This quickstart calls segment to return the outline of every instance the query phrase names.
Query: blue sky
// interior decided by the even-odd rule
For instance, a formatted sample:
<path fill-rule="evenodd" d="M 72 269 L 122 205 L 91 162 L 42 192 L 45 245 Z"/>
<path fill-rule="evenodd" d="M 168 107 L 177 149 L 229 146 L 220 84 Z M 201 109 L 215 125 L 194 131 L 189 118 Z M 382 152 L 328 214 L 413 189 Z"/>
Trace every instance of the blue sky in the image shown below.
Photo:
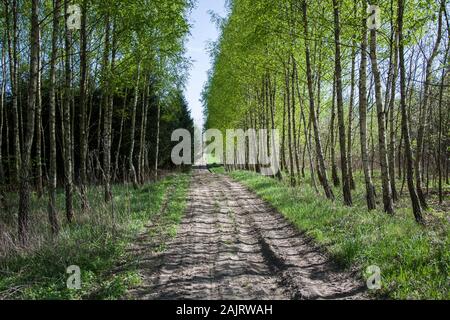
<path fill-rule="evenodd" d="M 191 110 L 192 116 L 196 124 L 201 128 L 203 123 L 202 104 L 200 101 L 203 87 L 207 79 L 207 72 L 211 67 L 211 63 L 207 48 L 208 41 L 215 41 L 218 37 L 218 31 L 215 25 L 211 20 L 209 12 L 211 10 L 223 17 L 226 15 L 225 0 L 198 0 L 195 8 L 190 15 L 190 22 L 192 26 L 190 35 L 187 45 L 187 55 L 192 59 L 192 66 L 189 73 L 190 75 L 186 88 L 185 95 Z"/>

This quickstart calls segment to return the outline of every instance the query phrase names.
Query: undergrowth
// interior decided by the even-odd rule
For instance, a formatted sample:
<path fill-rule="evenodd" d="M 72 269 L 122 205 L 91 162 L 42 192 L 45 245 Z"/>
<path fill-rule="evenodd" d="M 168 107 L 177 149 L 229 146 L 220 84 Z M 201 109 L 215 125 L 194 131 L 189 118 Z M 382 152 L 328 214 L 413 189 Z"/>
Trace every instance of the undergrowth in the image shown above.
<path fill-rule="evenodd" d="M 229 172 L 231 177 L 245 185 L 271 204 L 300 230 L 315 239 L 317 243 L 324 246 L 331 255 L 343 268 L 359 270 L 364 278 L 368 276 L 364 271 L 368 266 L 375 265 L 381 268 L 382 286 L 381 290 L 371 291 L 374 296 L 380 298 L 407 299 L 449 299 L 450 238 L 448 212 L 428 210 L 425 214 L 429 223 L 425 226 L 418 225 L 414 219 L 406 197 L 397 203 L 395 216 L 389 216 L 380 209 L 368 212 L 364 200 L 364 184 L 357 180 L 357 189 L 354 193 L 354 206 L 350 208 L 343 205 L 339 189 L 334 189 L 338 199 L 334 202 L 328 201 L 322 194 L 318 195 L 308 183 L 301 183 L 298 187 L 292 188 L 284 181 L 280 181 L 251 172 L 243 171 Z M 218 173 L 224 173 L 222 168 L 212 170 Z"/>
<path fill-rule="evenodd" d="M 122 297 L 129 287 L 138 284 L 139 278 L 133 269 L 118 273 L 110 272 L 118 263 L 122 263 L 132 258 L 126 249 L 152 217 L 159 212 L 165 197 L 170 187 L 171 194 L 163 217 L 169 222 L 164 224 L 168 234 L 175 237 L 177 226 L 183 214 L 189 181 L 189 174 L 173 174 L 158 182 L 145 185 L 137 190 L 125 185 L 117 185 L 113 187 L 113 201 L 107 205 L 102 201 L 103 195 L 101 187 L 93 187 L 87 190 L 91 209 L 81 215 L 79 208 L 80 204 L 76 202 L 76 220 L 71 224 L 64 223 L 57 239 L 51 239 L 48 230 L 46 211 L 46 198 L 38 199 L 34 196 L 33 201 L 32 233 L 31 242 L 27 249 L 17 248 L 10 245 L 7 251 L 3 247 L 0 258 L 0 299 L 116 299 Z M 81 271 L 81 290 L 68 289 L 66 283 L 69 276 L 65 270 L 72 265 L 79 266 Z M 64 193 L 58 193 L 59 220 L 64 222 Z M 14 229 L 14 225 L 1 222 L 3 229 Z M 15 242 L 11 232 L 9 244 Z"/>

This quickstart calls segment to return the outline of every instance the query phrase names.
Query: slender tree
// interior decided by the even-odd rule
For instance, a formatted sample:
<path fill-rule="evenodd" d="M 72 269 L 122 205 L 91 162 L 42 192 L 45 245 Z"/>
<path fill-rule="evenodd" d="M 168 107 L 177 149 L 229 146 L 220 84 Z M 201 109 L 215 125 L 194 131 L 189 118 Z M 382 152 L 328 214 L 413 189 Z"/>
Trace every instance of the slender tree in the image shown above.
<path fill-rule="evenodd" d="M 375 96 L 377 112 L 378 128 L 378 140 L 381 174 L 383 195 L 384 211 L 390 214 L 394 214 L 391 185 L 389 173 L 386 143 L 386 118 L 381 93 L 381 75 L 378 66 L 377 49 L 376 51 L 377 43 L 377 32 L 375 28 L 370 29 L 370 56 L 372 67 L 372 72 L 374 77 L 375 89 Z"/>
<path fill-rule="evenodd" d="M 352 37 L 351 62 L 351 71 L 350 96 L 348 116 L 347 144 L 347 150 L 348 172 L 350 187 L 353 191 L 356 187 L 353 175 L 353 165 L 352 146 L 353 148 L 352 141 L 352 130 L 354 102 L 355 90 L 355 78 L 356 68 L 355 64 L 356 56 L 356 42 L 354 37 Z M 356 15 L 357 13 L 356 0 L 354 3 L 354 14 Z"/>
<path fill-rule="evenodd" d="M 359 77 L 359 100 L 360 140 L 362 164 L 364 173 L 366 190 L 366 198 L 368 210 L 374 210 L 376 207 L 375 194 L 375 190 L 369 165 L 369 156 L 367 140 L 367 52 L 367 25 L 366 8 L 367 2 L 364 0 L 362 2 L 361 47 L 361 51 Z"/>
<path fill-rule="evenodd" d="M 391 87 L 390 91 L 389 108 L 388 106 L 389 114 L 389 141 L 388 160 L 389 172 L 391 187 L 393 201 L 398 201 L 398 194 L 395 181 L 396 174 L 395 173 L 395 153 L 396 145 L 395 110 L 396 86 L 398 75 L 398 36 L 396 27 L 394 27 L 394 35 L 392 47 L 393 70 Z"/>
<path fill-rule="evenodd" d="M 41 132 L 42 124 L 42 66 L 40 50 L 40 31 L 39 29 L 38 40 L 39 38 L 38 61 L 38 69 L 36 101 L 36 111 L 35 115 L 36 121 L 35 126 L 36 154 L 35 158 L 36 164 L 36 189 L 38 197 L 42 197 L 43 193 L 43 189 L 42 154 L 42 130 Z"/>
<path fill-rule="evenodd" d="M 4 142 L 3 138 L 3 134 L 5 122 L 5 118 L 8 114 L 4 110 L 6 90 L 6 36 L 2 38 L 1 62 L 2 70 L 1 74 L 2 80 L 0 88 L 0 181 L 2 181 L 0 184 L 0 190 L 2 190 L 2 184 L 6 184 L 5 182 L 6 176 L 4 168 L 3 159 L 3 146 Z"/>
<path fill-rule="evenodd" d="M 444 59 L 444 63 L 447 63 L 447 68 L 443 68 L 441 76 L 441 81 L 439 91 L 439 100 L 438 111 L 439 115 L 438 136 L 438 153 L 437 157 L 438 175 L 438 187 L 439 203 L 442 204 L 444 199 L 443 194 L 443 160 L 446 161 L 446 150 L 442 150 L 442 145 L 443 117 L 442 113 L 443 105 L 443 99 L 446 75 L 446 71 L 448 74 L 450 71 L 450 63 L 448 63 L 449 52 L 450 48 L 450 42 L 447 43 L 447 47 Z"/>
<path fill-rule="evenodd" d="M 306 67 L 308 88 L 309 100 L 310 113 L 311 119 L 313 126 L 315 139 L 316 149 L 316 155 L 319 166 L 321 179 L 321 183 L 326 195 L 328 199 L 334 200 L 334 195 L 329 183 L 324 159 L 323 154 L 318 122 L 316 114 L 313 87 L 312 70 L 310 56 L 309 42 L 308 38 L 309 32 L 308 22 L 307 7 L 307 2 L 303 0 L 302 3 L 303 18 L 305 39 L 305 53 Z"/>
<path fill-rule="evenodd" d="M 19 69 L 18 60 L 18 15 L 17 0 L 12 0 L 11 8 L 8 0 L 4 0 L 5 6 L 5 17 L 8 42 L 8 50 L 10 70 L 10 81 L 12 105 L 12 127 L 13 149 L 13 164 L 12 169 L 13 173 L 12 176 L 13 184 L 19 181 L 19 172 L 21 157 L 21 149 L 19 133 L 19 115 L 18 106 L 19 92 L 18 67 Z"/>
<path fill-rule="evenodd" d="M 128 90 L 126 87 L 125 92 L 123 99 L 123 107 L 121 111 L 121 118 L 119 132 L 119 140 L 117 144 L 117 147 L 115 155 L 114 168 L 114 175 L 116 179 L 118 174 L 119 168 L 119 164 L 120 154 L 122 145 L 124 126 L 125 120 L 125 116 L 128 104 Z"/>
<path fill-rule="evenodd" d="M 49 195 L 48 208 L 48 215 L 52 233 L 53 235 L 57 235 L 59 231 L 59 225 L 57 217 L 56 202 L 57 174 L 57 160 L 56 155 L 57 151 L 56 140 L 56 68 L 58 52 L 58 44 L 57 44 L 59 32 L 59 19 L 60 14 L 61 0 L 55 0 L 53 7 L 53 25 L 51 45 L 50 70 L 49 99 L 49 130 L 50 152 L 50 162 L 48 182 L 48 191 Z"/>
<path fill-rule="evenodd" d="M 86 193 L 86 184 L 88 183 L 87 174 L 87 167 L 88 145 L 89 131 L 87 125 L 87 94 L 88 60 L 87 45 L 88 41 L 87 28 L 87 12 L 88 0 L 83 0 L 81 8 L 82 12 L 81 18 L 80 43 L 80 98 L 79 107 L 80 105 L 79 124 L 80 128 L 79 130 L 80 152 L 79 156 L 80 176 L 80 185 L 82 204 L 82 210 L 86 211 L 89 207 L 88 199 Z"/>
<path fill-rule="evenodd" d="M 406 77 L 404 55 L 404 42 L 403 29 L 404 7 L 404 0 L 398 0 L 398 7 L 397 22 L 399 41 L 399 56 L 400 78 L 400 91 L 401 95 L 400 102 L 400 106 L 402 114 L 402 127 L 403 139 L 405 147 L 406 173 L 406 177 L 414 215 L 415 218 L 418 223 L 423 223 L 422 209 L 414 184 L 413 162 L 409 126 L 409 122 L 406 105 Z"/>
<path fill-rule="evenodd" d="M 331 119 L 330 130 L 330 142 L 331 160 L 332 178 L 334 186 L 336 187 L 340 185 L 340 180 L 337 172 L 336 157 L 335 147 L 336 145 L 335 132 L 336 104 L 336 84 L 335 77 L 334 77 L 332 93 Z"/>
<path fill-rule="evenodd" d="M 64 57 L 65 77 L 64 88 L 63 111 L 63 122 L 64 128 L 63 132 L 64 150 L 64 169 L 66 212 L 66 217 L 68 222 L 72 222 L 73 218 L 73 170 L 72 147 L 71 109 L 72 93 L 72 80 L 71 57 L 72 39 L 71 32 L 68 27 L 68 16 L 65 14 L 65 18 Z M 68 9 L 69 0 L 64 0 L 64 9 L 66 13 Z"/>
<path fill-rule="evenodd" d="M 341 38 L 340 21 L 340 5 L 339 0 L 333 0 L 334 12 L 334 25 L 335 47 L 335 61 L 336 83 L 337 107 L 338 114 L 339 136 L 341 160 L 341 169 L 343 184 L 343 190 L 344 204 L 348 206 L 352 205 L 351 187 L 350 178 L 348 172 L 348 167 L 346 146 L 346 142 L 345 138 L 346 134 L 344 119 L 343 100 L 342 75 L 341 58 L 341 43 L 340 36 Z"/>
<path fill-rule="evenodd" d="M 20 170 L 20 187 L 19 204 L 18 225 L 19 239 L 22 244 L 26 244 L 28 239 L 29 218 L 31 207 L 30 201 L 31 191 L 31 155 L 35 124 L 35 117 L 37 97 L 39 65 L 39 0 L 32 0 L 31 9 L 31 20 L 30 59 L 30 78 L 28 92 L 26 126 L 24 132 L 24 146 Z"/>
<path fill-rule="evenodd" d="M 160 102 L 158 101 L 156 102 L 157 106 L 157 117 L 156 126 L 157 124 L 156 130 L 156 134 L 155 161 L 155 171 L 154 176 L 156 182 L 158 178 L 159 154 L 160 142 L 160 127 L 161 109 Z"/>
<path fill-rule="evenodd" d="M 133 105 L 131 111 L 131 118 L 130 141 L 130 148 L 128 154 L 128 164 L 130 177 L 132 181 L 134 188 L 137 189 L 138 185 L 136 171 L 133 163 L 134 153 L 135 139 L 136 117 L 136 113 L 139 96 L 140 72 L 141 74 L 141 62 L 138 62 L 137 67 L 137 72 L 135 88 Z"/>
<path fill-rule="evenodd" d="M 103 114 L 104 118 L 103 123 L 103 170 L 104 196 L 105 202 L 109 202 L 112 198 L 111 185 L 111 156 L 112 122 L 112 115 L 113 111 L 111 87 L 110 84 L 112 75 L 110 63 L 111 45 L 111 29 L 110 14 L 107 12 L 105 19 L 105 34 L 103 58 L 103 96 L 104 110 Z"/>
<path fill-rule="evenodd" d="M 150 90 L 150 76 L 149 76 L 144 90 L 142 93 L 142 101 L 140 129 L 139 149 L 138 156 L 138 175 L 140 184 L 144 184 L 145 180 L 145 170 L 144 166 L 146 135 L 147 121 L 149 102 L 150 96 L 149 98 Z"/>
<path fill-rule="evenodd" d="M 417 136 L 417 146 L 415 156 L 414 169 L 415 167 L 416 190 L 421 206 L 425 209 L 428 207 L 422 187 L 422 167 L 424 143 L 424 136 L 425 128 L 429 126 L 424 122 L 427 117 L 427 111 L 430 99 L 431 91 L 430 93 L 433 62 L 437 55 L 442 37 L 442 15 L 445 8 L 445 1 L 442 0 L 441 3 L 439 12 L 437 34 L 435 43 L 431 55 L 426 61 L 425 82 L 423 93 L 423 101 L 420 105 L 419 120 L 419 124 Z"/>

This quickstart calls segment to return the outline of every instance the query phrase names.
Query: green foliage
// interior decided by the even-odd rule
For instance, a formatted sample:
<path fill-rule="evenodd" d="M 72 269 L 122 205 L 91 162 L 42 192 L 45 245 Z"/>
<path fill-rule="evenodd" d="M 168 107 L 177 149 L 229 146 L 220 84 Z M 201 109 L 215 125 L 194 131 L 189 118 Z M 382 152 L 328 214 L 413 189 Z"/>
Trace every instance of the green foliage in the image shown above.
<path fill-rule="evenodd" d="M 214 63 L 203 92 L 204 113 L 206 120 L 206 127 L 224 130 L 230 128 L 245 127 L 244 122 L 249 114 L 260 118 L 263 108 L 260 95 L 262 79 L 266 75 L 271 75 L 276 90 L 275 103 L 275 126 L 281 130 L 283 125 L 285 84 L 285 71 L 290 57 L 294 58 L 298 66 L 301 101 L 296 97 L 296 103 L 304 109 L 306 120 L 309 117 L 305 57 L 305 40 L 308 40 L 310 45 L 315 98 L 321 134 L 325 145 L 328 136 L 334 68 L 334 33 L 332 1 L 319 2 L 307 1 L 310 38 L 305 39 L 301 8 L 302 1 L 288 0 L 266 0 L 262 1 L 236 0 L 230 2 L 230 14 L 220 25 L 221 36 L 211 49 L 211 55 Z M 416 0 L 405 2 L 405 28 L 408 70 L 412 72 L 408 77 L 417 77 L 411 83 L 410 92 L 420 90 L 421 75 L 414 72 L 423 62 L 424 46 L 427 57 L 436 32 L 439 1 Z M 350 104 L 351 60 L 352 46 L 356 51 L 356 72 L 359 68 L 362 16 L 362 1 L 341 0 L 340 4 L 341 26 L 341 36 L 344 100 L 346 108 Z M 381 74 L 388 76 L 391 50 L 391 33 L 396 24 L 397 14 L 396 1 L 371 1 L 380 5 L 381 15 L 381 27 L 378 31 L 377 49 Z M 421 97 L 413 96 L 410 102 L 412 108 L 420 104 Z M 354 112 L 357 119 L 358 93 L 355 89 Z M 369 131 L 376 133 L 378 129 L 375 120 Z M 306 139 L 301 129 L 299 142 L 303 143 Z M 396 140 L 400 141 L 400 130 L 396 130 Z M 361 150 L 355 138 L 354 150 Z M 416 128 L 413 124 L 417 117 L 412 117 L 412 128 Z M 371 92 L 369 103 L 374 98 Z M 440 55 L 444 56 L 442 48 Z M 368 82 L 373 85 L 369 77 Z"/>

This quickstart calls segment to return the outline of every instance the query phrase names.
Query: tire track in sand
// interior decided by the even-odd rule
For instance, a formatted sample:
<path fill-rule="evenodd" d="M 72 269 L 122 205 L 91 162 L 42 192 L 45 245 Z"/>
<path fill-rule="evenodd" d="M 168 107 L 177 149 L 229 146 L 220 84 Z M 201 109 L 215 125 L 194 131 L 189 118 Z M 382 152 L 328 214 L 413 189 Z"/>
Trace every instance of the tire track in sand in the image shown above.
<path fill-rule="evenodd" d="M 299 232 L 276 211 L 239 183 L 224 175 L 213 174 L 206 170 L 194 170 L 188 200 L 189 204 L 176 237 L 167 245 L 167 249 L 164 253 L 145 252 L 139 259 L 138 268 L 143 283 L 129 292 L 128 297 L 135 299 L 253 299 L 270 300 L 293 299 L 357 299 L 366 298 L 362 281 L 350 273 L 342 271 L 306 237 Z"/>

